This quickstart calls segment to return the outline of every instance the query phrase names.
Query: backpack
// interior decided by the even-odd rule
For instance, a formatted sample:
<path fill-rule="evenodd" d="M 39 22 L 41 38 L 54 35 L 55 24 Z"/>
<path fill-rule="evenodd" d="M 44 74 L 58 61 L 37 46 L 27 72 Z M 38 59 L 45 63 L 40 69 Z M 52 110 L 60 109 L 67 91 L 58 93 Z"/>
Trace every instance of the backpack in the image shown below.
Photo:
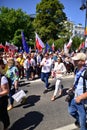
<path fill-rule="evenodd" d="M 6 76 L 2 74 L 0 76 L 0 83 L 1 85 L 1 80 L 2 76 L 5 76 L 8 81 L 9 87 L 9 91 L 11 89 L 12 83 L 11 79 Z"/>

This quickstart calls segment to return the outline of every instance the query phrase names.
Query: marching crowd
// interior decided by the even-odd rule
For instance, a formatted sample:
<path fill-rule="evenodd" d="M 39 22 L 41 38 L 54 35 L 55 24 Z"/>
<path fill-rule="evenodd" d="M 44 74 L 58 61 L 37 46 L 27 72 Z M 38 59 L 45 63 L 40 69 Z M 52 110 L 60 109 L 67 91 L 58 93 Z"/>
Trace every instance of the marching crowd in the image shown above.
<path fill-rule="evenodd" d="M 0 120 L 3 122 L 4 126 L 4 130 L 7 130 L 8 127 L 10 122 L 9 120 L 8 111 L 12 109 L 14 104 L 14 100 L 12 97 L 18 89 L 18 85 L 20 80 L 24 78 L 26 78 L 26 80 L 30 81 L 35 79 L 35 77 L 40 78 L 41 78 L 41 81 L 44 82 L 45 86 L 44 90 L 44 94 L 48 92 L 49 86 L 49 77 L 54 78 L 56 79 L 55 84 L 55 89 L 53 94 L 51 98 L 51 101 L 54 101 L 56 97 L 56 96 L 58 92 L 58 96 L 61 96 L 63 91 L 62 78 L 64 74 L 74 72 L 75 66 L 74 60 L 72 60 L 72 57 L 76 54 L 68 55 L 64 54 L 64 52 L 62 51 L 60 52 L 48 52 L 43 54 L 42 52 L 36 53 L 37 52 L 28 54 L 24 52 L 18 52 L 13 55 L 10 53 L 12 52 L 8 53 L 4 52 L 0 53 L 0 75 L 1 79 L 0 80 L 1 84 L 0 91 L 0 106 L 2 105 L 3 109 L 0 108 Z M 8 88 L 8 82 L 6 78 L 7 77 L 11 79 L 11 88 Z M 7 102 L 8 99 L 7 96 L 7 94 L 9 94 L 9 98 L 10 104 L 8 107 L 8 103 L 5 104 L 1 102 L 4 101 L 2 102 Z M 5 117 L 7 118 L 3 118 L 4 112 L 4 110 L 6 114 Z M 85 130 L 87 129 L 81 128 L 81 130 Z M 85 62 L 86 64 L 86 60 L 85 58 Z M 80 60 L 82 59 L 77 59 Z M 5 97 L 4 99 L 2 98 Z"/>

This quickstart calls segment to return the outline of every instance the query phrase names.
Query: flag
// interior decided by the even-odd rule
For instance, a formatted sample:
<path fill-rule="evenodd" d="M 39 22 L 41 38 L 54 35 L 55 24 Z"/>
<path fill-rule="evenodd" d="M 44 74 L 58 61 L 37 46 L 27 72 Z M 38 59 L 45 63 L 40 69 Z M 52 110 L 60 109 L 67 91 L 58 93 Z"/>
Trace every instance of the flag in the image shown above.
<path fill-rule="evenodd" d="M 4 49 L 6 52 L 11 51 L 13 52 L 14 50 L 14 52 L 18 50 L 18 46 L 17 48 L 14 44 L 10 44 L 10 43 L 6 41 L 5 45 L 5 49 Z"/>
<path fill-rule="evenodd" d="M 87 49 L 87 39 L 86 37 L 84 47 L 86 47 Z"/>
<path fill-rule="evenodd" d="M 67 47 L 66 48 L 66 44 L 64 44 L 64 53 L 67 54 L 68 54 L 69 51 Z"/>
<path fill-rule="evenodd" d="M 10 43 L 6 41 L 5 46 L 5 51 L 8 52 L 9 51 Z"/>
<path fill-rule="evenodd" d="M 1 44 L 0 45 L 0 49 L 5 49 L 5 46 Z"/>
<path fill-rule="evenodd" d="M 52 51 L 56 50 L 55 49 L 54 42 L 51 47 L 52 47 Z"/>
<path fill-rule="evenodd" d="M 31 47 L 29 47 L 29 53 L 31 53 Z"/>
<path fill-rule="evenodd" d="M 23 30 L 21 33 L 22 39 L 23 48 L 26 53 L 30 52 L 29 51 L 29 48 L 27 43 L 26 42 Z"/>
<path fill-rule="evenodd" d="M 36 40 L 35 38 L 36 43 L 36 47 L 39 51 L 43 51 L 41 50 L 45 47 L 43 42 L 39 37 L 37 33 L 35 33 L 36 35 Z"/>
<path fill-rule="evenodd" d="M 49 44 L 47 43 L 46 42 L 45 49 L 45 53 L 46 53 L 50 51 L 52 51 L 52 50 Z"/>
<path fill-rule="evenodd" d="M 85 29 L 84 35 L 86 35 L 87 37 L 87 26 Z"/>
<path fill-rule="evenodd" d="M 79 45 L 78 50 L 79 51 L 85 47 L 85 43 L 83 42 Z"/>
<path fill-rule="evenodd" d="M 71 37 L 67 45 L 66 46 L 69 50 L 72 44 L 72 40 Z"/>

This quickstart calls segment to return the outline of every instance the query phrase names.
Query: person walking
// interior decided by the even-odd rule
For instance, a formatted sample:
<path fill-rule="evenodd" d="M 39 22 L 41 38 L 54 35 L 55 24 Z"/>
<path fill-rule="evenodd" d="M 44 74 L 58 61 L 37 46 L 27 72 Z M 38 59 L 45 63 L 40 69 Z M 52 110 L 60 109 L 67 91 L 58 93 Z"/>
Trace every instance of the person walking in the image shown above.
<path fill-rule="evenodd" d="M 73 99 L 69 102 L 68 107 L 68 111 L 71 116 L 75 118 L 76 122 L 75 120 L 75 125 L 81 128 L 79 129 L 81 130 L 87 130 L 86 125 L 86 114 L 85 107 L 84 107 L 86 103 L 87 105 L 87 94 L 86 90 L 84 93 L 84 87 L 83 89 L 84 85 L 84 78 L 86 77 L 83 77 L 86 70 L 85 65 L 86 58 L 87 58 L 85 54 L 81 52 L 79 53 L 78 53 L 73 57 L 72 58 L 74 62 L 74 63 L 77 68 L 75 72 L 75 78 L 73 87 L 68 90 L 68 91 L 70 90 L 74 90 L 75 95 L 74 95 Z M 86 88 L 87 91 L 87 80 L 85 80 Z"/>
<path fill-rule="evenodd" d="M 30 57 L 31 56 L 27 55 L 25 61 L 24 59 L 24 64 L 23 64 L 26 76 L 26 79 L 29 80 L 30 76 L 30 68 L 31 64 L 30 61 Z"/>
<path fill-rule="evenodd" d="M 63 74 L 67 73 L 66 72 L 66 68 L 63 62 L 62 63 L 62 59 L 63 58 L 59 57 L 57 58 L 57 62 L 55 62 L 54 69 L 55 70 L 53 70 L 55 74 L 54 74 L 56 79 L 55 88 L 53 95 L 51 99 L 51 101 L 54 101 L 56 97 L 58 91 L 59 89 L 59 96 L 63 95 L 62 94 L 63 87 L 62 82 L 62 78 Z"/>
<path fill-rule="evenodd" d="M 11 82 L 12 86 L 11 86 L 9 94 L 10 104 L 7 109 L 7 110 L 11 110 L 13 107 L 14 99 L 12 98 L 12 94 L 13 96 L 18 89 L 18 85 L 19 73 L 18 69 L 15 65 L 14 59 L 13 58 L 9 58 L 7 62 L 8 64 L 8 69 L 6 73 L 6 76 L 11 79 Z"/>
<path fill-rule="evenodd" d="M 1 73 L 1 70 L 0 73 L 0 122 L 2 122 L 4 127 L 4 129 L 2 130 L 8 130 L 8 126 L 10 125 L 10 121 L 7 109 L 8 103 L 8 96 L 7 96 L 9 93 L 9 86 L 7 78 Z M 3 64 L 3 60 L 1 59 L 0 59 L 0 66 L 1 68 Z"/>
<path fill-rule="evenodd" d="M 52 62 L 50 58 L 49 59 L 49 54 L 47 52 L 41 62 L 41 64 L 40 64 L 42 68 L 41 69 L 41 79 L 45 84 L 45 89 L 43 93 L 44 93 L 44 94 L 48 92 L 48 87 L 49 85 L 48 80 L 51 72 Z"/>

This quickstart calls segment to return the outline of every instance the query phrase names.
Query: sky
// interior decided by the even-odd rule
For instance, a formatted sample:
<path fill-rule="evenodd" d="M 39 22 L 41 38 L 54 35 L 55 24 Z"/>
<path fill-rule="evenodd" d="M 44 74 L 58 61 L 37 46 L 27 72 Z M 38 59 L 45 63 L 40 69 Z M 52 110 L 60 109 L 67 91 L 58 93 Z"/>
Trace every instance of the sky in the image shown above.
<path fill-rule="evenodd" d="M 85 25 L 85 16 L 86 12 L 85 8 L 82 12 L 82 10 L 80 10 L 81 4 L 82 6 L 82 1 L 86 1 L 84 0 L 60 0 L 60 2 L 64 5 L 65 9 L 63 11 L 65 12 L 68 19 L 76 24 L 76 25 L 80 23 L 80 25 L 81 23 L 84 28 Z M 13 8 L 16 9 L 21 8 L 22 10 L 23 11 L 30 15 L 31 14 L 35 14 L 36 12 L 36 4 L 37 4 L 42 0 L 0 0 L 0 7 L 4 6 L 9 8 Z"/>

